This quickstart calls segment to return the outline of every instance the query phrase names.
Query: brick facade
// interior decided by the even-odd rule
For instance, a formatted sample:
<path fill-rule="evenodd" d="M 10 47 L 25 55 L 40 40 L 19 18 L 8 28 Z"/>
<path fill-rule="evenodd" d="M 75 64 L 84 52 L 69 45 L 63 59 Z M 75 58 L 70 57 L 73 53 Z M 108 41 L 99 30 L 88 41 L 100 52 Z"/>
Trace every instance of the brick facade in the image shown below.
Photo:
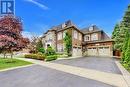
<path fill-rule="evenodd" d="M 104 50 L 108 51 L 108 55 L 112 56 L 113 55 L 113 51 L 112 46 L 113 46 L 113 42 L 103 30 L 101 30 L 94 25 L 95 26 L 91 26 L 91 29 L 89 28 L 81 30 L 80 30 L 70 21 L 65 23 L 60 26 L 56 27 L 54 27 L 45 33 L 43 39 L 43 43 L 45 46 L 45 48 L 47 44 L 49 44 L 58 52 L 64 52 L 65 48 L 64 43 L 63 37 L 64 39 L 64 32 L 68 32 L 72 37 L 72 55 L 75 56 L 83 56 L 81 55 L 87 52 L 88 54 L 89 48 L 90 48 L 94 49 L 91 51 L 95 51 L 97 55 L 101 55 L 101 53 L 97 50 Z M 51 36 L 47 34 L 52 34 L 52 37 L 51 37 L 49 42 L 48 38 L 49 37 Z M 90 39 L 86 41 L 85 39 Z M 103 47 L 103 49 L 100 48 Z M 108 48 L 108 49 L 106 48 L 107 46 Z M 95 48 L 96 46 L 96 50 Z M 67 23 L 69 24 L 66 24 Z"/>

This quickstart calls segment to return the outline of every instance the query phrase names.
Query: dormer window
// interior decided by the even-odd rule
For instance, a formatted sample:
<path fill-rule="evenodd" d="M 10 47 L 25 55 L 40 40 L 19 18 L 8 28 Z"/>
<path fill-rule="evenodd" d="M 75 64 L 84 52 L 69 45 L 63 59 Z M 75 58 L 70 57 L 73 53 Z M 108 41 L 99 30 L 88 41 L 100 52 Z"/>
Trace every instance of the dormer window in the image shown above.
<path fill-rule="evenodd" d="M 89 29 L 89 31 L 93 31 L 94 29 L 92 25 Z"/>

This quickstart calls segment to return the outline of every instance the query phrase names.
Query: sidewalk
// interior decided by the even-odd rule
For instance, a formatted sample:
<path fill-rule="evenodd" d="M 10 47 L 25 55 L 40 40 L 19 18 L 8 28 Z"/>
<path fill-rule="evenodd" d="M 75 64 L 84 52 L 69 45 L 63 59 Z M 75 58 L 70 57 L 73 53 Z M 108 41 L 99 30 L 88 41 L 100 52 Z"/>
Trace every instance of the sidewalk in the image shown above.
<path fill-rule="evenodd" d="M 115 61 L 116 64 L 122 73 L 124 78 L 127 83 L 128 87 L 130 87 L 130 73 L 121 65 L 119 61 Z"/>
<path fill-rule="evenodd" d="M 39 65 L 47 67 L 53 69 L 68 73 L 79 76 L 86 78 L 91 79 L 102 82 L 108 84 L 118 87 L 128 87 L 127 84 L 124 79 L 122 75 L 109 73 L 99 71 L 90 69 L 86 69 L 77 67 L 71 66 L 60 64 L 53 63 L 40 61 L 38 60 L 28 59 L 22 58 L 18 58 L 25 61 L 27 61 L 32 62 L 36 64 L 40 64 Z"/>

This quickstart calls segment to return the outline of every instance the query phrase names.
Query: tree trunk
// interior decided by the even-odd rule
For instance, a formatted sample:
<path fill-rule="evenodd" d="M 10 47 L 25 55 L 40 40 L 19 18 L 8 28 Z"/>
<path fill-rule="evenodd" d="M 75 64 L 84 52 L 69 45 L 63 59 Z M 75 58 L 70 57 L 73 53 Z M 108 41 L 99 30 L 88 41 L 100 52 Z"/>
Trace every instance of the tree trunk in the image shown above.
<path fill-rule="evenodd" d="M 10 51 L 11 57 L 11 62 L 13 62 L 13 53 L 14 52 Z"/>
<path fill-rule="evenodd" d="M 13 52 L 11 50 L 11 60 L 13 57 Z"/>
<path fill-rule="evenodd" d="M 4 59 L 6 55 L 5 54 L 4 52 Z"/>
<path fill-rule="evenodd" d="M 3 52 L 4 58 L 6 58 L 6 52 Z"/>

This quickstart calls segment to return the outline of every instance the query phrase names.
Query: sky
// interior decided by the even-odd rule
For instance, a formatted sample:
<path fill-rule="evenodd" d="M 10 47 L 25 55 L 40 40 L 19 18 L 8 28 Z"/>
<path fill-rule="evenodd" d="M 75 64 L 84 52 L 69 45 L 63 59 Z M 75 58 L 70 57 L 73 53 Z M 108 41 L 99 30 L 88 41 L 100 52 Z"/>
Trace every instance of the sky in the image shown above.
<path fill-rule="evenodd" d="M 122 18 L 127 8 L 128 4 L 130 4 L 130 0 L 15 0 L 15 10 L 16 16 L 20 17 L 22 19 L 23 25 L 23 30 L 24 28 L 23 35 L 29 37 L 31 36 L 29 35 L 35 35 L 33 34 L 40 36 L 50 28 L 53 26 L 59 25 L 59 24 L 63 23 L 68 20 L 72 20 L 73 23 L 80 29 L 87 27 L 93 24 L 98 26 L 99 28 L 103 30 L 104 30 L 110 37 L 114 28 L 115 24 L 122 20 Z"/>

